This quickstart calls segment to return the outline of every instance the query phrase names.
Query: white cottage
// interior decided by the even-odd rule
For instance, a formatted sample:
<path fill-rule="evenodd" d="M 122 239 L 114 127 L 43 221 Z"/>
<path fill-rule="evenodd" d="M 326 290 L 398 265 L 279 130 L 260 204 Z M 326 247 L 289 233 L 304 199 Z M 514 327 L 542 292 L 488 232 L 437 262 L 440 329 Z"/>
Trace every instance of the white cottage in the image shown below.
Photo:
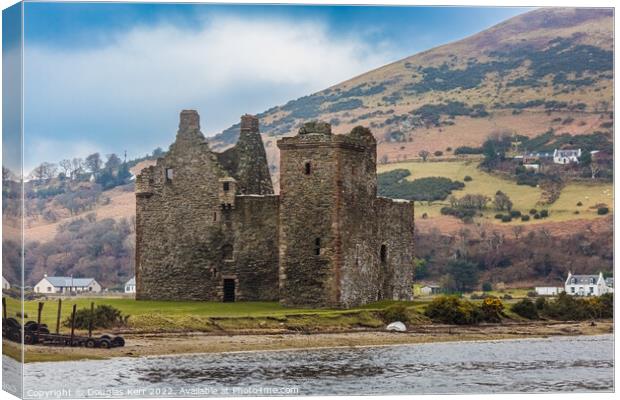
<path fill-rule="evenodd" d="M 610 278 L 605 279 L 601 271 L 598 275 L 573 275 L 570 271 L 565 284 L 565 292 L 570 295 L 583 296 L 600 296 L 607 293 L 613 293 L 613 280 Z"/>
<path fill-rule="evenodd" d="M 3 290 L 7 290 L 11 287 L 9 282 L 3 275 L 2 280 L 2 288 Z"/>
<path fill-rule="evenodd" d="M 582 154 L 581 149 L 565 149 L 561 150 L 559 149 L 555 149 L 553 155 L 553 159 L 555 164 L 564 164 L 577 163 Z"/>
<path fill-rule="evenodd" d="M 56 277 L 49 277 L 45 274 L 44 278 L 35 285 L 34 290 L 36 293 L 49 294 L 59 294 L 82 293 L 88 292 L 93 293 L 100 293 L 102 289 L 101 285 L 93 278 Z"/>
<path fill-rule="evenodd" d="M 127 293 L 134 293 L 136 292 L 136 288 L 135 277 L 133 277 L 125 283 L 124 292 Z"/>
<path fill-rule="evenodd" d="M 546 286 L 543 286 L 539 287 L 535 287 L 535 291 L 537 295 L 542 296 L 556 296 L 560 293 L 564 291 L 564 287 Z"/>

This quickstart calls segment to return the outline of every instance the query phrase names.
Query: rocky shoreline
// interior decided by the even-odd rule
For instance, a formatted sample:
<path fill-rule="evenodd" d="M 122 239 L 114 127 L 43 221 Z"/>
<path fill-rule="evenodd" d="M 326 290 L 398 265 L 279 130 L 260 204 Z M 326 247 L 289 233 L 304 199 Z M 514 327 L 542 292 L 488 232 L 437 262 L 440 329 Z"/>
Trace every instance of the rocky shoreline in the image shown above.
<path fill-rule="evenodd" d="M 407 332 L 391 332 L 369 329 L 341 332 L 318 332 L 314 333 L 283 331 L 248 332 L 231 334 L 195 332 L 173 333 L 125 334 L 126 346 L 107 350 L 42 346 L 26 346 L 25 362 L 56 361 L 68 361 L 122 357 L 134 357 L 157 356 L 202 353 L 218 353 L 242 351 L 266 351 L 326 348 L 379 346 L 457 341 L 499 340 L 559 336 L 593 335 L 613 333 L 613 320 L 599 320 L 594 323 L 590 321 L 572 322 L 536 322 L 495 324 L 468 326 L 438 325 L 432 324 L 411 326 Z M 3 353 L 13 358 L 19 358 L 19 345 L 3 340 Z"/>

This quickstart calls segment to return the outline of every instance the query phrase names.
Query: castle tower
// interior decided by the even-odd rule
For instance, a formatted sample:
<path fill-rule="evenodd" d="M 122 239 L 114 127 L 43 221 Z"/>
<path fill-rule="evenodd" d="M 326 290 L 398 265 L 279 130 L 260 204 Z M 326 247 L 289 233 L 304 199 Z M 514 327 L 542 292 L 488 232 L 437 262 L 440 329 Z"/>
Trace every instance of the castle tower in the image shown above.
<path fill-rule="evenodd" d="M 375 140 L 367 129 L 359 128 L 347 135 L 333 135 L 329 124 L 321 122 L 312 122 L 304 125 L 297 136 L 281 139 L 278 143 L 280 150 L 280 289 L 281 301 L 288 305 L 307 305 L 333 307 L 348 305 L 343 302 L 350 297 L 347 273 L 350 248 L 363 243 L 374 233 L 373 216 L 373 203 L 376 195 Z M 363 303 L 365 299 L 354 299 L 353 303 Z M 366 220 L 366 229 L 359 229 Z"/>

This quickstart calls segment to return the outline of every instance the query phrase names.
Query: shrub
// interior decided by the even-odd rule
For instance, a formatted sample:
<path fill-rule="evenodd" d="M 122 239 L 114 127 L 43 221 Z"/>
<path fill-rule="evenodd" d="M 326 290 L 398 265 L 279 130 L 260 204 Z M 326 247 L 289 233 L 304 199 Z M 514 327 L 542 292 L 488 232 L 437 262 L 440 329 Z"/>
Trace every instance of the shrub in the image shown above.
<path fill-rule="evenodd" d="M 534 219 L 539 219 L 541 218 L 540 214 L 537 213 L 533 215 Z"/>
<path fill-rule="evenodd" d="M 605 207 L 601 207 L 597 209 L 597 214 L 600 215 L 604 215 L 608 213 L 609 212 L 609 208 Z"/>
<path fill-rule="evenodd" d="M 413 181 L 409 181 L 404 179 L 411 174 L 409 170 L 398 169 L 387 172 L 378 174 L 378 193 L 382 196 L 393 198 L 399 198 L 408 200 L 423 201 L 445 200 L 450 195 L 452 191 L 461 189 L 465 186 L 463 182 L 453 181 L 444 177 L 430 177 L 420 178 Z"/>
<path fill-rule="evenodd" d="M 521 212 L 516 210 L 514 210 L 510 212 L 511 217 L 513 218 L 517 218 L 521 216 Z"/>
<path fill-rule="evenodd" d="M 514 298 L 509 294 L 504 294 L 501 298 L 505 300 L 510 300 Z"/>
<path fill-rule="evenodd" d="M 437 156 L 438 157 L 443 155 L 443 152 L 438 150 L 434 152 L 434 156 Z"/>
<path fill-rule="evenodd" d="M 539 212 L 535 209 L 530 209 L 529 213 L 530 215 L 534 215 L 538 213 Z"/>
<path fill-rule="evenodd" d="M 476 154 L 481 154 L 483 153 L 483 149 L 481 147 L 477 148 L 466 146 L 460 146 L 462 147 L 457 147 L 454 152 L 455 155 Z"/>
<path fill-rule="evenodd" d="M 535 303 L 530 300 L 526 298 L 512 305 L 511 310 L 518 315 L 525 318 L 530 319 L 539 319 L 538 309 Z"/>
<path fill-rule="evenodd" d="M 545 218 L 549 216 L 549 214 L 548 210 L 542 210 L 540 213 L 540 217 L 543 218 Z"/>
<path fill-rule="evenodd" d="M 389 323 L 393 322 L 398 321 L 405 323 L 409 321 L 408 311 L 404 304 L 395 304 L 386 308 L 382 311 L 381 316 L 385 323 Z"/>
<path fill-rule="evenodd" d="M 503 218 L 503 214 L 499 213 L 497 214 L 496 214 L 494 218 L 497 219 L 501 219 Z"/>
<path fill-rule="evenodd" d="M 521 221 L 526 222 L 530 220 L 530 216 L 528 215 L 522 215 L 521 217 Z"/>
<path fill-rule="evenodd" d="M 94 309 L 94 313 L 88 308 L 77 310 L 75 321 L 75 327 L 78 329 L 88 329 L 91 322 L 93 328 L 108 328 L 126 325 L 127 320 L 129 316 L 123 316 L 121 311 L 109 305 L 99 305 Z M 71 327 L 71 315 L 64 321 L 63 325 L 67 327 Z"/>
<path fill-rule="evenodd" d="M 580 207 L 581 206 L 584 204 L 580 201 L 576 204 L 576 205 Z"/>
<path fill-rule="evenodd" d="M 542 297 L 538 297 L 535 302 L 535 303 L 537 310 L 541 310 L 545 307 L 546 303 L 546 298 Z"/>
<path fill-rule="evenodd" d="M 528 297 L 537 297 L 537 293 L 534 291 L 528 291 L 527 294 Z"/>
<path fill-rule="evenodd" d="M 491 282 L 487 282 L 489 281 L 482 283 L 482 289 L 485 293 L 486 292 L 492 291 L 492 286 Z"/>
<path fill-rule="evenodd" d="M 613 295 L 610 293 L 597 297 L 580 298 L 568 295 L 563 292 L 553 301 L 548 301 L 543 305 L 542 314 L 549 318 L 559 320 L 582 320 L 594 318 L 613 318 Z"/>
<path fill-rule="evenodd" d="M 434 299 L 427 307 L 424 314 L 432 320 L 432 321 L 441 323 L 462 325 L 469 324 L 474 324 L 480 322 L 481 318 L 481 314 L 479 308 L 472 303 L 454 296 L 441 296 Z"/>
<path fill-rule="evenodd" d="M 451 147 L 447 147 L 446 150 L 446 152 L 448 152 L 452 151 L 452 148 Z"/>
<path fill-rule="evenodd" d="M 480 307 L 482 319 L 488 322 L 500 322 L 502 313 L 504 306 L 500 299 L 496 297 L 491 296 L 484 299 Z"/>
<path fill-rule="evenodd" d="M 510 215 L 504 215 L 501 220 L 503 223 L 510 222 L 511 222 L 512 219 Z"/>
<path fill-rule="evenodd" d="M 472 177 L 468 175 L 469 176 L 465 176 L 464 179 L 465 182 L 469 182 L 473 180 L 473 178 Z"/>

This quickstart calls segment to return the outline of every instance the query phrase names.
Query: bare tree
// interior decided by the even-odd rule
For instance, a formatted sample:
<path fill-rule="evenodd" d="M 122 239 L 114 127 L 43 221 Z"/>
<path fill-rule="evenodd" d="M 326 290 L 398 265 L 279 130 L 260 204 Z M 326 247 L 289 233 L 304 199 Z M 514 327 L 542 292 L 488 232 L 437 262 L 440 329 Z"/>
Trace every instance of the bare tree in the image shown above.
<path fill-rule="evenodd" d="M 57 168 L 56 164 L 45 162 L 43 162 L 32 171 L 30 175 L 32 177 L 38 181 L 42 181 L 49 180 L 55 177 L 57 173 L 58 168 Z"/>
<path fill-rule="evenodd" d="M 424 162 L 427 161 L 428 157 L 430 156 L 430 152 L 426 150 L 421 150 L 418 154 L 422 159 Z"/>
<path fill-rule="evenodd" d="M 497 191 L 495 195 L 494 202 L 494 204 L 497 210 L 500 211 L 506 210 L 509 211 L 512 209 L 513 204 L 509 197 L 504 193 L 501 191 Z"/>
<path fill-rule="evenodd" d="M 72 167 L 72 165 L 71 160 L 65 159 L 64 159 L 59 162 L 60 169 L 61 168 L 62 169 L 65 176 L 70 177 L 71 177 Z"/>
<path fill-rule="evenodd" d="M 84 160 L 80 158 L 73 158 L 71 161 L 71 179 L 75 179 L 78 175 L 82 173 L 84 169 Z"/>

